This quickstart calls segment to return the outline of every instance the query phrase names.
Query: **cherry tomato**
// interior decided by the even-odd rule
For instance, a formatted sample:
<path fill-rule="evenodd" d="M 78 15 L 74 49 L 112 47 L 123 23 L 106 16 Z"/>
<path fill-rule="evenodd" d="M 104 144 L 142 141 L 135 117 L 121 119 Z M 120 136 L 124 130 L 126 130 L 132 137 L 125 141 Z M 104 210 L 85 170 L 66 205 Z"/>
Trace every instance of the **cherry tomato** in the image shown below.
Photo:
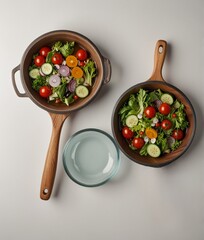
<path fill-rule="evenodd" d="M 147 118 L 151 118 L 155 117 L 156 113 L 156 110 L 153 106 L 149 106 L 144 109 L 144 113 Z"/>
<path fill-rule="evenodd" d="M 180 129 L 175 129 L 172 133 L 172 137 L 177 140 L 182 140 L 184 136 L 184 132 Z"/>
<path fill-rule="evenodd" d="M 78 60 L 83 61 L 87 59 L 87 54 L 86 50 L 82 49 L 80 49 L 76 52 L 76 56 Z"/>
<path fill-rule="evenodd" d="M 139 134 L 142 135 L 144 134 L 144 131 L 140 131 Z"/>
<path fill-rule="evenodd" d="M 159 123 L 158 121 L 155 125 L 156 127 L 160 127 L 161 125 L 160 121 Z"/>
<path fill-rule="evenodd" d="M 129 139 L 133 137 L 134 133 L 127 127 L 123 127 L 122 132 L 122 134 L 124 138 Z"/>
<path fill-rule="evenodd" d="M 75 94 L 73 98 L 75 99 L 73 100 L 78 100 L 79 97 L 76 95 Z"/>
<path fill-rule="evenodd" d="M 135 148 L 140 149 L 144 146 L 145 142 L 143 138 L 139 137 L 138 138 L 134 138 L 132 141 L 132 144 Z"/>
<path fill-rule="evenodd" d="M 166 119 L 161 122 L 161 126 L 164 130 L 168 130 L 172 128 L 172 122 L 170 120 Z"/>
<path fill-rule="evenodd" d="M 63 60 L 63 58 L 61 54 L 59 53 L 55 53 L 52 57 L 51 61 L 52 61 L 53 64 L 58 64 L 58 65 L 62 64 Z"/>
<path fill-rule="evenodd" d="M 174 112 L 172 115 L 172 118 L 176 118 L 177 116 Z"/>
<path fill-rule="evenodd" d="M 46 57 L 47 57 L 47 54 L 52 50 L 48 47 L 42 47 L 39 52 L 40 52 L 40 55 Z"/>
<path fill-rule="evenodd" d="M 34 61 L 35 65 L 39 67 L 43 65 L 42 64 L 46 63 L 45 62 L 45 58 L 43 56 L 39 55 L 35 57 Z"/>
<path fill-rule="evenodd" d="M 166 103 L 162 103 L 159 108 L 159 112 L 164 115 L 168 115 L 170 113 L 171 109 L 170 105 Z"/>
<path fill-rule="evenodd" d="M 52 92 L 51 88 L 47 86 L 43 86 L 39 89 L 39 93 L 41 97 L 46 98 L 50 96 Z"/>
<path fill-rule="evenodd" d="M 85 62 L 83 61 L 79 61 L 78 65 L 81 67 L 85 66 Z"/>

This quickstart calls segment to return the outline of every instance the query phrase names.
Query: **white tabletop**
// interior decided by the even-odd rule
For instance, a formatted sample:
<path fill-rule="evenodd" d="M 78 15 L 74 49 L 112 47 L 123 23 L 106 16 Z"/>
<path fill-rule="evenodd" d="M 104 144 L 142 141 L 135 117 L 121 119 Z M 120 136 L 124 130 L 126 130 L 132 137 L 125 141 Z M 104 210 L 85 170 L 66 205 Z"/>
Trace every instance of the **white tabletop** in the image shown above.
<path fill-rule="evenodd" d="M 24 240 L 48 239 L 93 240 L 137 240 L 202 240 L 204 236 L 204 171 L 203 148 L 204 70 L 204 2 L 200 0 L 170 0 L 143 1 L 135 0 L 105 0 L 101 1 L 91 0 L 81 1 L 60 0 L 30 1 L 23 0 L 19 1 L 3 1 L 0 16 L 1 31 L 0 44 L 1 48 L 0 67 L 0 102 L 2 111 L 0 121 L 0 151 L 1 155 L 0 180 L 0 239 L 5 240 L 19 239 Z M 197 130 L 193 143 L 185 154 L 173 163 L 162 168 L 153 168 L 140 165 L 131 161 L 121 153 L 121 165 L 118 173 L 111 181 L 100 187 L 90 188 L 79 186 L 67 177 L 62 164 L 62 150 L 68 138 L 77 131 L 86 128 L 99 128 L 111 134 L 111 116 L 114 104 L 121 94 L 130 87 L 149 78 L 152 72 L 155 43 L 160 39 L 168 41 L 168 49 L 163 71 L 164 79 L 182 90 L 192 103 L 197 115 Z M 43 33 L 60 29 L 64 29 L 76 31 L 86 36 L 94 42 L 104 56 L 111 60 L 112 68 L 112 77 L 110 83 L 104 86 L 94 101 L 86 107 L 70 116 L 63 126 L 60 143 L 58 165 L 52 196 L 48 201 L 41 200 L 39 196 L 41 179 L 46 154 L 51 132 L 51 121 L 47 112 L 39 108 L 28 98 L 19 98 L 15 93 L 12 85 L 11 76 L 12 69 L 18 65 L 25 50 L 32 41 Z M 18 86 L 24 92 L 19 78 Z"/>

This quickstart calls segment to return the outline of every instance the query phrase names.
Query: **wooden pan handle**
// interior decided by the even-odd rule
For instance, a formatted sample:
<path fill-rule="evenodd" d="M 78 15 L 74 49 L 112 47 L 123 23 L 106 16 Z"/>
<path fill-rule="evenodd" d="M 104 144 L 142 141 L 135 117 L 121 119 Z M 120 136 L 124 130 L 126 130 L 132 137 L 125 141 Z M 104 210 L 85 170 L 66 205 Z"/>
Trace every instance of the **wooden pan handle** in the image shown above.
<path fill-rule="evenodd" d="M 154 56 L 154 65 L 153 72 L 149 80 L 165 81 L 164 80 L 162 76 L 162 69 L 165 58 L 166 53 L 167 49 L 167 42 L 163 40 L 158 40 L 156 44 Z"/>
<path fill-rule="evenodd" d="M 60 137 L 61 129 L 65 120 L 68 116 L 68 114 L 59 114 L 49 113 L 51 117 L 52 121 L 52 133 L 50 142 L 47 154 L 42 177 L 41 183 L 40 198 L 43 200 L 47 200 L 50 198 L 54 182 L 56 170 L 57 169 L 58 151 Z"/>

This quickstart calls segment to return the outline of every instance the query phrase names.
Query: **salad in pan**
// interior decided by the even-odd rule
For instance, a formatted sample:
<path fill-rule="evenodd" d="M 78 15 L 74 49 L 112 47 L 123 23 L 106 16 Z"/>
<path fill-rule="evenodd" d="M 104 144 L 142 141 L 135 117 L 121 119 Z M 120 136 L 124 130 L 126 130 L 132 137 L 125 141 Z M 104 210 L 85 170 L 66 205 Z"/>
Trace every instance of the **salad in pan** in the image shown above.
<path fill-rule="evenodd" d="M 46 99 L 50 102 L 60 103 L 61 102 L 67 105 L 69 105 L 77 100 L 82 98 L 86 98 L 89 94 L 92 88 L 96 74 L 97 74 L 96 69 L 95 62 L 89 57 L 89 53 L 84 49 L 80 47 L 77 43 L 73 42 L 66 42 L 56 41 L 53 45 L 49 46 L 45 46 L 40 49 L 33 57 L 32 63 L 29 67 L 29 75 L 31 79 L 32 83 L 32 88 L 39 93 L 41 97 Z"/>
<path fill-rule="evenodd" d="M 155 90 L 151 91 L 140 89 L 138 93 L 129 95 L 129 98 L 121 108 L 119 112 L 122 136 L 127 140 L 130 148 L 136 151 L 139 151 L 140 155 L 155 157 L 159 157 L 163 154 L 167 154 L 177 149 L 180 145 L 184 137 L 189 124 L 185 111 L 185 106 L 179 101 L 170 93 L 164 92 L 160 89 Z"/>

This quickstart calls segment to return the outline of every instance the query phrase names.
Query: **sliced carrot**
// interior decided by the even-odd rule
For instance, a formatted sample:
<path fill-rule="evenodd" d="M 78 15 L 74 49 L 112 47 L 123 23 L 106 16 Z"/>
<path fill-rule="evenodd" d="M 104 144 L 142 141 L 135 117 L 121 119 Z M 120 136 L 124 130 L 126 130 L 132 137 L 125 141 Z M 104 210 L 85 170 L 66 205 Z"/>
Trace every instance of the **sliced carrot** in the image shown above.
<path fill-rule="evenodd" d="M 72 76 L 75 78 L 81 78 L 83 75 L 83 70 L 79 67 L 74 67 L 72 70 Z"/>
<path fill-rule="evenodd" d="M 66 58 L 66 62 L 67 66 L 72 67 L 76 67 L 78 63 L 78 61 L 76 57 L 72 55 L 70 55 Z"/>
<path fill-rule="evenodd" d="M 156 138 L 157 138 L 158 135 L 156 130 L 152 128 L 148 127 L 150 128 L 146 128 L 145 132 L 147 137 L 151 139 Z"/>

